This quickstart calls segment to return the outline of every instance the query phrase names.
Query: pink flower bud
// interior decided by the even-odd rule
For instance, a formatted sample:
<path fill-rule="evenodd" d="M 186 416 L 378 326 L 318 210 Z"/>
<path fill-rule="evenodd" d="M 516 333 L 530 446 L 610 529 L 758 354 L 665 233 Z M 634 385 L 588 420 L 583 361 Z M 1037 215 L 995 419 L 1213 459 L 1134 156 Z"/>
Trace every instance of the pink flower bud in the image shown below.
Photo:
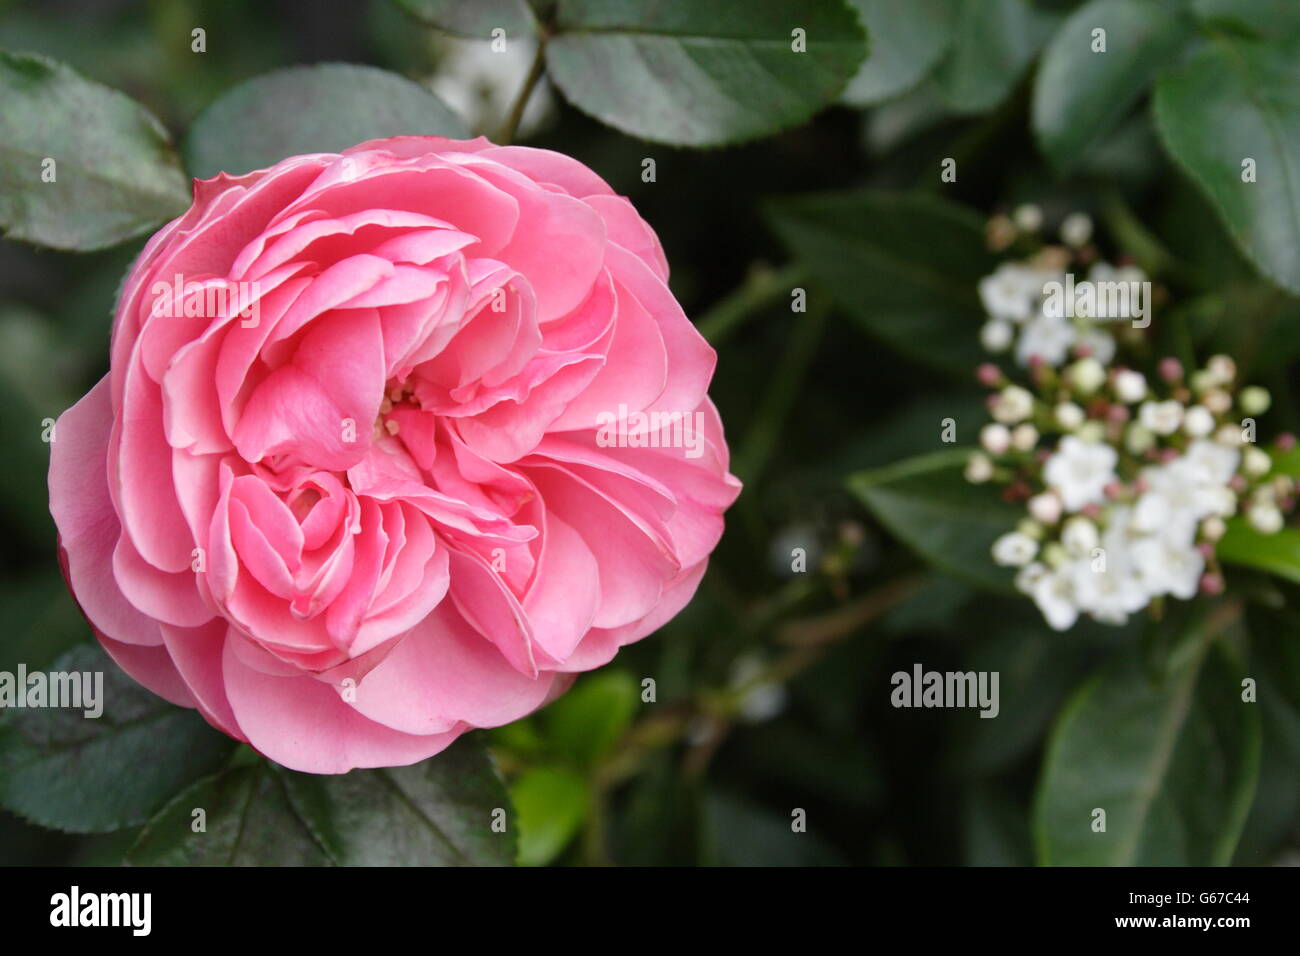
<path fill-rule="evenodd" d="M 983 385 L 990 388 L 997 387 L 1000 383 L 1002 379 L 1002 372 L 997 366 L 991 363 L 983 363 L 976 369 L 976 376 L 978 381 Z"/>
<path fill-rule="evenodd" d="M 1161 378 L 1168 382 L 1174 382 L 1180 380 L 1183 374 L 1183 368 L 1178 359 L 1171 357 L 1166 357 L 1159 362 L 1158 368 L 1158 372 Z"/>
<path fill-rule="evenodd" d="M 1278 436 L 1275 443 L 1277 448 L 1282 451 L 1290 451 L 1296 446 L 1296 438 L 1294 434 L 1290 433 L 1283 433 Z"/>
<path fill-rule="evenodd" d="M 1224 589 L 1224 581 L 1221 575 L 1213 572 L 1207 572 L 1202 577 L 1200 581 L 1200 590 L 1204 593 L 1210 595 L 1216 595 L 1222 593 Z"/>

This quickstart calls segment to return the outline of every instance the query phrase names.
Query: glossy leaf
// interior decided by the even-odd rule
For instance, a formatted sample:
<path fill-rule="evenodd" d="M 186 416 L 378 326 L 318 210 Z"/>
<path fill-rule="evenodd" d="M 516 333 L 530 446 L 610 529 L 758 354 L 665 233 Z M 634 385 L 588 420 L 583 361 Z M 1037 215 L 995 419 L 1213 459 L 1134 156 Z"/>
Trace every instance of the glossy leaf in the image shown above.
<path fill-rule="evenodd" d="M 1007 95 L 1047 38 L 1055 21 L 1054 14 L 1035 7 L 1026 0 L 958 0 L 959 8 L 954 27 L 955 42 L 951 51 L 937 69 L 935 76 L 945 99 L 955 111 L 969 113 L 985 111 L 997 106 Z"/>
<path fill-rule="evenodd" d="M 1069 171 L 1085 163 L 1095 151 L 1107 145 L 1118 124 L 1147 89 L 1157 72 L 1182 49 L 1190 34 L 1190 21 L 1152 0 L 1094 0 L 1075 11 L 1060 28 L 1046 47 L 1035 83 L 1032 113 L 1033 127 L 1041 148 L 1058 170 Z M 1095 50 L 1094 30 L 1104 30 L 1105 50 Z"/>
<path fill-rule="evenodd" d="M 963 473 L 967 451 L 944 451 L 912 459 L 877 470 L 857 473 L 848 479 L 849 488 L 884 526 L 931 564 L 979 586 L 1001 590 L 1010 590 L 1013 576 L 1009 570 L 995 565 L 989 552 L 995 538 L 1013 529 L 1024 511 L 1003 501 L 990 486 L 967 483 Z M 936 437 L 941 423 L 935 422 Z"/>
<path fill-rule="evenodd" d="M 852 106 L 865 106 L 891 99 L 913 88 L 935 67 L 952 43 L 957 0 L 912 0 L 906 4 L 892 0 L 852 0 L 871 38 L 870 51 L 862 66 L 845 89 L 842 99 Z"/>
<path fill-rule="evenodd" d="M 751 139 L 802 123 L 837 97 L 863 60 L 866 40 L 854 11 L 842 0 L 755 0 L 745 3 L 645 3 L 634 0 L 560 0 L 557 33 L 546 46 L 549 76 L 575 106 L 614 128 L 643 139 L 679 145 L 706 146 Z M 796 52 L 796 30 L 802 30 L 807 49 Z"/>
<path fill-rule="evenodd" d="M 1157 81 L 1154 104 L 1157 128 L 1166 149 L 1212 201 L 1237 244 L 1264 274 L 1294 293 L 1300 293 L 1300 39 L 1260 41 L 1220 35 L 1182 65 L 1164 72 Z"/>
<path fill-rule="evenodd" d="M 578 831 L 586 815 L 588 801 L 586 785 L 582 777 L 567 768 L 556 766 L 543 766 L 527 771 L 511 784 L 510 793 L 516 807 L 520 834 L 518 860 L 521 865 L 538 866 L 551 862 L 563 851 Z"/>
<path fill-rule="evenodd" d="M 164 128 L 152 114 L 126 95 L 87 79 L 66 65 L 35 54 L 0 53 L 0 197 L 0 230 L 6 238 L 20 239 L 59 249 L 84 251 L 113 245 L 183 213 L 190 202 L 190 189 Z"/>
<path fill-rule="evenodd" d="M 508 38 L 536 34 L 537 22 L 529 3 L 524 0 L 474 0 L 473 4 L 460 0 L 394 0 L 398 6 L 422 22 L 439 30 L 467 38 L 490 39 L 495 28 L 504 30 Z"/>
<path fill-rule="evenodd" d="M 1293 581 L 1300 582 L 1300 528 L 1286 527 L 1273 534 L 1262 534 L 1251 527 L 1247 521 L 1241 518 L 1235 518 L 1228 523 L 1228 530 L 1217 544 L 1216 553 L 1221 561 L 1265 571 Z"/>
<path fill-rule="evenodd" d="M 985 318 L 977 296 L 978 280 L 993 270 L 993 260 L 985 248 L 981 219 L 968 209 L 927 195 L 855 191 L 784 198 L 768 204 L 768 219 L 789 248 L 837 300 L 837 304 L 872 333 L 912 358 L 968 376 L 983 357 L 977 333 Z"/>
<path fill-rule="evenodd" d="M 1261 738 L 1257 705 L 1241 701 L 1240 670 L 1218 650 L 1189 655 L 1159 683 L 1154 682 L 1134 652 L 1083 686 L 1065 708 L 1051 737 L 1034 812 L 1038 862 L 1053 865 L 1221 865 L 1229 863 L 1250 807 L 1258 775 Z M 1095 810 L 1105 810 L 1105 832 L 1094 830 Z"/>

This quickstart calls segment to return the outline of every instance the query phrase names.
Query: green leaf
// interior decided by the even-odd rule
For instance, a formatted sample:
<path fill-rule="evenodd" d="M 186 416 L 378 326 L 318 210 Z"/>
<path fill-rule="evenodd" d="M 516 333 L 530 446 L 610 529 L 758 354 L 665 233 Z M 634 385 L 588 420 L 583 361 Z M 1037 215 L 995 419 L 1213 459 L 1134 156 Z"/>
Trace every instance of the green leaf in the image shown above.
<path fill-rule="evenodd" d="M 1038 861 L 1046 865 L 1224 865 L 1230 861 L 1254 794 L 1259 769 L 1260 729 L 1257 705 L 1241 701 L 1239 669 L 1217 648 L 1207 654 L 1202 646 L 1156 684 L 1141 666 L 1138 653 L 1129 653 L 1113 667 L 1086 683 L 1064 710 L 1052 736 L 1039 785 L 1035 814 Z M 1106 832 L 1093 831 L 1094 809 L 1105 810 Z"/>
<path fill-rule="evenodd" d="M 546 708 L 541 715 L 545 725 L 545 738 L 554 751 L 571 758 L 580 766 L 590 766 L 610 750 L 630 723 L 640 703 L 640 688 L 635 678 L 625 671 L 605 670 L 579 679 L 574 687 L 558 700 Z"/>
<path fill-rule="evenodd" d="M 0 53 L 0 214 L 0 231 L 6 236 L 60 249 L 85 251 L 113 245 L 185 212 L 191 192 L 163 127 L 147 110 L 125 95 L 83 77 L 68 66 L 35 54 Z M 44 181 L 50 170 L 53 182 Z"/>
<path fill-rule="evenodd" d="M 179 708 L 150 693 L 118 669 L 95 644 L 74 648 L 51 665 L 53 672 L 102 673 L 102 717 L 87 719 L 82 708 L 13 709 L 0 716 L 0 804 L 41 826 L 79 833 L 109 832 L 142 823 L 180 789 L 220 767 L 229 757 L 235 743 L 209 726 L 196 711 Z"/>
<path fill-rule="evenodd" d="M 1210 198 L 1239 247 L 1267 277 L 1294 293 L 1300 293 L 1300 38 L 1263 42 L 1220 35 L 1186 62 L 1163 73 L 1157 81 L 1154 102 L 1157 129 L 1167 151 Z M 1255 182 L 1243 182 L 1243 161 L 1255 160 Z"/>
<path fill-rule="evenodd" d="M 573 105 L 618 130 L 643 139 L 677 145 L 706 146 L 753 139 L 802 123 L 837 97 L 865 57 L 865 36 L 853 10 L 842 0 L 752 0 L 746 3 L 645 3 L 638 0 L 560 0 L 558 33 L 547 45 L 548 74 Z M 805 30 L 806 50 L 795 52 L 792 30 Z"/>
<path fill-rule="evenodd" d="M 1274 534 L 1263 534 L 1257 531 L 1245 520 L 1239 516 L 1228 522 L 1227 531 L 1216 546 L 1216 553 L 1221 561 L 1265 571 L 1296 582 L 1300 582 L 1300 529 L 1286 526 Z"/>
<path fill-rule="evenodd" d="M 795 830 L 792 825 L 795 820 L 793 807 L 783 813 L 767 809 L 741 797 L 715 791 L 708 794 L 704 802 L 702 818 L 701 855 L 706 866 L 834 866 L 846 864 L 837 850 L 818 829 L 816 815 L 806 818 L 807 830 Z"/>
<path fill-rule="evenodd" d="M 945 100 L 956 112 L 973 113 L 988 110 L 996 106 L 1005 98 L 1048 36 L 1056 19 L 1054 14 L 1036 8 L 1025 0 L 961 0 L 954 29 L 955 44 L 947 57 L 939 66 L 935 76 Z"/>
<path fill-rule="evenodd" d="M 518 863 L 527 866 L 539 866 L 551 862 L 564 850 L 581 826 L 587 811 L 588 797 L 586 785 L 582 777 L 565 767 L 548 766 L 530 769 L 511 784 L 510 793 L 517 811 L 519 834 Z"/>
<path fill-rule="evenodd" d="M 979 279 L 993 270 L 995 262 L 984 245 L 982 220 L 970 210 L 926 194 L 849 191 L 773 200 L 767 208 L 769 222 L 790 250 L 835 297 L 839 306 L 874 334 L 911 358 L 969 377 L 983 357 L 977 333 L 985 318 L 977 293 Z"/>
<path fill-rule="evenodd" d="M 1061 173 L 1073 170 L 1110 142 L 1112 132 L 1146 90 L 1157 72 L 1183 48 L 1190 34 L 1190 22 L 1151 0 L 1094 0 L 1075 11 L 1053 37 L 1044 52 L 1035 85 L 1032 112 L 1034 132 L 1043 151 Z M 1105 30 L 1105 51 L 1093 52 L 1093 30 Z"/>
<path fill-rule="evenodd" d="M 233 767 L 200 781 L 176 797 L 148 822 L 126 860 L 135 865 L 349 865 L 372 866 L 510 865 L 514 857 L 515 843 L 509 799 L 479 741 L 464 737 L 441 754 L 413 766 L 349 772 L 341 775 L 315 775 L 292 772 L 263 760 Z M 198 809 L 203 810 L 204 831 L 194 832 Z M 506 823 L 505 832 L 496 832 L 492 825 L 498 817 Z"/>
<path fill-rule="evenodd" d="M 854 474 L 847 480 L 850 489 L 884 526 L 931 564 L 969 582 L 985 588 L 1010 591 L 1013 577 L 1010 571 L 994 564 L 989 550 L 997 537 L 1013 529 L 1024 516 L 1023 509 L 1004 502 L 990 485 L 973 485 L 963 477 L 963 466 L 970 452 L 949 450 L 910 459 L 882 469 Z"/>
<path fill-rule="evenodd" d="M 1205 23 L 1240 27 L 1262 38 L 1277 35 L 1285 35 L 1300 29 L 1300 7 L 1292 0 L 1192 0 L 1191 7 L 1196 16 Z"/>
<path fill-rule="evenodd" d="M 198 178 L 208 178 L 220 172 L 239 174 L 270 166 L 289 156 L 321 152 L 337 152 L 371 139 L 405 135 L 430 135 L 463 138 L 469 135 L 466 125 L 444 103 L 423 87 L 396 74 L 366 66 L 334 63 L 286 68 L 259 76 L 229 90 L 199 115 L 181 147 L 187 168 Z"/>
<path fill-rule="evenodd" d="M 537 21 L 529 4 L 524 0 L 476 0 L 471 4 L 461 0 L 394 0 L 396 5 L 423 23 L 445 32 L 468 38 L 489 39 L 494 29 L 504 29 L 507 37 L 530 36 L 537 32 Z"/>
<path fill-rule="evenodd" d="M 930 73 L 951 45 L 957 0 L 916 0 L 903 4 L 890 0 L 852 0 L 871 38 L 871 48 L 867 59 L 845 89 L 842 100 L 851 105 L 861 107 L 891 99 L 911 89 Z"/>

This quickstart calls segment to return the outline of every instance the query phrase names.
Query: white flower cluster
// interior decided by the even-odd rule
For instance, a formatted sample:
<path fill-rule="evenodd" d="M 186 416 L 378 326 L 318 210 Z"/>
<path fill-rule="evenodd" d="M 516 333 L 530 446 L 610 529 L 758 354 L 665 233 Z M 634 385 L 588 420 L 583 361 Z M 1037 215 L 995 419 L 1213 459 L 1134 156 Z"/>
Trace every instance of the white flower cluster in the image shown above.
<path fill-rule="evenodd" d="M 1135 265 L 1116 266 L 1097 260 L 1087 266 L 1086 278 L 1075 286 L 1072 268 L 1094 252 L 1086 245 L 1093 228 L 1089 217 L 1078 212 L 1064 221 L 1060 230 L 1064 245 L 1044 246 L 1026 260 L 1005 262 L 979 282 L 979 295 L 988 318 L 980 333 L 981 343 L 990 353 L 1012 352 L 1019 365 L 1027 366 L 1036 360 L 1058 368 L 1071 354 L 1088 353 L 1104 365 L 1111 363 L 1116 351 L 1115 335 L 1105 327 L 1108 323 L 1136 318 L 1138 299 L 1128 293 L 1148 282 L 1145 273 Z M 1017 210 L 1015 222 L 1023 226 L 1041 224 L 1041 213 L 1033 206 Z M 1096 293 L 1107 288 L 1125 293 L 1112 299 Z"/>
<path fill-rule="evenodd" d="M 1258 387 L 1232 392 L 1237 369 L 1231 357 L 1218 355 L 1188 377 L 1177 360 L 1162 360 L 1154 383 L 1137 370 L 1109 364 L 1114 351 L 1089 347 L 1078 336 L 1064 346 L 1076 358 L 1062 368 L 1066 356 L 1046 355 L 1033 364 L 1032 389 L 1010 382 L 996 365 L 981 365 L 978 378 L 992 390 L 987 402 L 992 421 L 980 431 L 981 450 L 970 458 L 965 475 L 972 482 L 996 481 L 1005 484 L 1004 498 L 1026 504 L 1027 517 L 992 545 L 996 564 L 1017 568 L 1016 587 L 1032 598 L 1052 629 L 1068 630 L 1083 613 L 1102 623 L 1121 624 L 1153 601 L 1170 597 L 1187 600 L 1199 593 L 1219 593 L 1224 586 L 1214 547 L 1238 511 L 1259 534 L 1277 533 L 1295 504 L 1296 481 L 1274 471 L 1273 456 L 1255 443 L 1254 418 L 1268 409 L 1269 393 Z M 1034 322 L 1035 299 L 1023 264 L 1015 264 L 1016 272 L 996 272 L 980 290 L 996 321 Z M 1292 436 L 1282 436 L 1275 446 L 1282 451 L 1294 446 Z"/>

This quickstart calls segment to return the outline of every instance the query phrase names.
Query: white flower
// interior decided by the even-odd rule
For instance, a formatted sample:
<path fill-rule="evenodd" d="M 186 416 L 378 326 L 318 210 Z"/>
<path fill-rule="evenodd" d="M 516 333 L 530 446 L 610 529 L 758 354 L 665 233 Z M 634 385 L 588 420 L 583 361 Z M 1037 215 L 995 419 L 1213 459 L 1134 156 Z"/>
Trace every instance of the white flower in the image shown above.
<path fill-rule="evenodd" d="M 1080 406 L 1072 402 L 1062 402 L 1055 407 L 1054 414 L 1057 424 L 1066 431 L 1077 429 L 1085 420 L 1085 413 Z"/>
<path fill-rule="evenodd" d="M 1036 541 L 1028 535 L 1015 531 L 1003 535 L 996 540 L 992 547 L 992 553 L 995 563 L 1002 566 L 1022 567 L 1030 562 L 1037 553 L 1038 545 Z"/>
<path fill-rule="evenodd" d="M 1032 424 L 1025 422 L 1015 427 L 1011 434 L 1011 443 L 1016 450 L 1024 452 L 1032 451 L 1036 447 L 1039 437 L 1039 432 Z"/>
<path fill-rule="evenodd" d="M 1088 504 L 1103 502 L 1105 486 L 1116 479 L 1115 469 L 1119 456 L 1114 448 L 1106 444 L 1085 442 L 1074 435 L 1063 437 L 1057 450 L 1045 463 L 1043 474 L 1046 484 L 1058 493 L 1067 511 L 1076 511 Z"/>
<path fill-rule="evenodd" d="M 1167 594 L 1186 600 L 1196 595 L 1205 566 L 1204 558 L 1195 547 L 1157 534 L 1145 537 L 1133 543 L 1131 552 L 1134 564 L 1140 571 L 1141 582 L 1151 597 Z"/>
<path fill-rule="evenodd" d="M 1212 515 L 1204 520 L 1201 524 L 1200 529 L 1201 536 L 1206 540 L 1212 542 L 1218 541 L 1226 532 L 1226 525 L 1222 518 L 1216 515 Z"/>
<path fill-rule="evenodd" d="M 1086 244 L 1091 237 L 1093 229 L 1093 223 L 1089 216 L 1083 213 L 1076 212 L 1069 215 L 1063 220 L 1060 230 L 1060 238 L 1068 245 L 1077 248 Z"/>
<path fill-rule="evenodd" d="M 1116 397 L 1120 401 L 1126 404 L 1133 404 L 1143 400 L 1147 393 L 1147 382 L 1142 373 L 1129 369 L 1122 369 L 1116 372 L 1114 380 L 1114 389 Z"/>
<path fill-rule="evenodd" d="M 1046 491 L 1031 497 L 1026 504 L 1030 514 L 1035 520 L 1048 525 L 1054 524 L 1061 518 L 1061 501 L 1052 491 Z"/>
<path fill-rule="evenodd" d="M 1085 395 L 1089 395 L 1097 391 L 1106 380 L 1106 373 L 1104 367 L 1096 358 L 1088 357 L 1074 362 L 1066 371 L 1069 380 L 1076 390 Z"/>
<path fill-rule="evenodd" d="M 1024 594 L 1032 594 L 1037 583 L 1049 572 L 1049 568 L 1040 561 L 1035 561 L 1026 565 L 1017 572 L 1015 579 L 1015 587 Z"/>
<path fill-rule="evenodd" d="M 1272 460 L 1268 453 L 1255 446 L 1249 446 L 1244 451 L 1242 467 L 1244 472 L 1248 475 L 1258 477 L 1266 474 L 1272 469 Z"/>
<path fill-rule="evenodd" d="M 1093 549 L 1100 545 L 1100 537 L 1097 527 L 1094 522 L 1085 517 L 1077 516 L 1071 518 L 1064 524 L 1061 536 L 1061 542 L 1067 553 L 1074 558 L 1083 558 L 1090 557 Z"/>
<path fill-rule="evenodd" d="M 1215 442 L 1228 447 L 1236 447 L 1241 445 L 1243 441 L 1242 426 L 1228 423 L 1221 426 L 1216 430 L 1214 438 Z"/>
<path fill-rule="evenodd" d="M 1052 366 L 1059 366 L 1066 358 L 1070 347 L 1074 341 L 1074 331 L 1067 319 L 1040 314 L 1025 324 L 1017 343 L 1016 352 L 1017 361 L 1022 365 L 1028 365 L 1031 357 L 1036 355 L 1043 361 Z"/>
<path fill-rule="evenodd" d="M 992 318 L 1023 322 L 1031 316 L 1042 293 L 1042 283 L 1038 272 L 1022 263 L 1002 263 L 994 273 L 981 279 L 979 285 L 979 294 L 985 310 Z"/>
<path fill-rule="evenodd" d="M 1276 506 L 1269 504 L 1257 505 L 1251 507 L 1248 513 L 1248 518 L 1252 527 L 1262 534 L 1270 535 L 1278 532 L 1283 526 L 1283 516 L 1281 512 Z"/>
<path fill-rule="evenodd" d="M 993 465 L 989 458 L 985 455 L 977 453 L 971 456 L 967 463 L 964 474 L 967 481 L 978 484 L 988 481 L 993 475 Z"/>
<path fill-rule="evenodd" d="M 1230 481 L 1237 468 L 1240 458 L 1240 451 L 1209 440 L 1201 439 L 1190 443 L 1183 457 L 1196 472 L 1197 481 L 1223 485 Z"/>
<path fill-rule="evenodd" d="M 995 456 L 999 456 L 1005 454 L 1011 444 L 1011 432 L 1005 425 L 998 423 L 990 423 L 983 426 L 980 432 L 980 444 L 986 451 Z"/>
<path fill-rule="evenodd" d="M 1202 438 L 1211 434 L 1216 424 L 1212 413 L 1205 406 L 1197 405 L 1189 408 L 1184 415 L 1183 426 L 1184 431 L 1189 435 L 1196 438 Z"/>
<path fill-rule="evenodd" d="M 1071 566 L 1067 564 L 1036 576 L 1033 581 L 1031 594 L 1035 603 L 1047 622 L 1054 630 L 1061 631 L 1069 629 L 1076 622 L 1079 610 L 1074 599 L 1074 588 L 1071 571 Z"/>
<path fill-rule="evenodd" d="M 1148 596 L 1133 568 L 1128 554 L 1121 549 L 1107 548 L 1103 560 L 1080 560 L 1072 566 L 1074 600 L 1079 608 L 1087 612 L 1095 619 L 1103 623 L 1123 624 L 1129 615 L 1141 609 L 1148 603 Z"/>
<path fill-rule="evenodd" d="M 1021 422 L 1032 414 L 1034 400 L 1032 394 L 1022 387 L 1015 385 L 1008 385 L 1000 393 L 991 410 L 991 414 L 996 421 L 1006 425 L 1011 425 Z"/>
<path fill-rule="evenodd" d="M 999 318 L 994 318 L 985 323 L 980 332 L 980 341 L 985 350 L 995 353 L 1004 352 L 1011 344 L 1014 337 L 1014 328 L 1009 321 Z"/>
<path fill-rule="evenodd" d="M 1178 430 L 1182 420 L 1183 406 L 1174 399 L 1161 402 L 1149 401 L 1143 402 L 1139 409 L 1139 421 L 1144 427 L 1158 435 L 1169 435 Z"/>

